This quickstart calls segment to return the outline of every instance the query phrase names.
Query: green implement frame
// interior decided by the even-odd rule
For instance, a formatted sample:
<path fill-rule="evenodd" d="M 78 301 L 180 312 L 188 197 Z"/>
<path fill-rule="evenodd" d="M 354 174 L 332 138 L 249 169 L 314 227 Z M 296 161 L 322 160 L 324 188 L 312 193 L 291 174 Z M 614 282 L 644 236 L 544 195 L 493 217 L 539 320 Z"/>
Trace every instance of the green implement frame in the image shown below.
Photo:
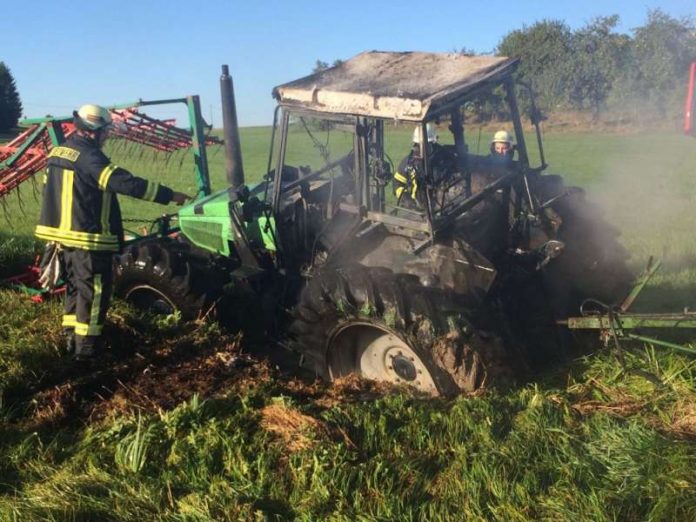
<path fill-rule="evenodd" d="M 210 179 L 208 167 L 206 145 L 205 124 L 201 112 L 200 99 L 198 95 L 191 95 L 186 97 L 169 99 L 145 101 L 141 100 L 115 105 L 107 106 L 111 110 L 121 110 L 141 107 L 181 103 L 186 104 L 191 132 L 191 147 L 193 156 L 197 187 L 199 197 L 204 197 L 211 193 Z M 61 123 L 73 121 L 73 115 L 68 116 L 27 119 L 20 121 L 21 126 L 39 125 L 39 127 L 26 146 L 30 146 L 46 127 L 53 146 L 61 145 L 65 140 L 62 130 Z M 15 157 L 7 159 L 8 166 Z"/>
<path fill-rule="evenodd" d="M 696 356 L 696 348 L 690 347 L 643 335 L 634 332 L 644 329 L 696 329 L 696 312 L 686 309 L 681 313 L 629 313 L 628 310 L 650 279 L 660 267 L 660 261 L 654 262 L 651 258 L 645 271 L 638 280 L 624 301 L 619 306 L 610 306 L 595 300 L 587 300 L 581 308 L 582 315 L 559 321 L 558 324 L 565 326 L 572 330 L 599 330 L 601 340 L 607 345 L 613 340 L 617 347 L 621 340 L 630 340 L 648 343 Z M 585 305 L 594 305 L 594 309 L 590 311 L 585 311 Z"/>

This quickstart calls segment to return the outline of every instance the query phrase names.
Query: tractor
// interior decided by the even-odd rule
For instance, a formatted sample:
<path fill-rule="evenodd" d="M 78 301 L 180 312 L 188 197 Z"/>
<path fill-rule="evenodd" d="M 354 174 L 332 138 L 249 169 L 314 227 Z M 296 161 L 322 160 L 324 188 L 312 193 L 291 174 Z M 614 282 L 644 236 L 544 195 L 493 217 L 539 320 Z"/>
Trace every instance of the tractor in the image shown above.
<path fill-rule="evenodd" d="M 259 184 L 245 185 L 231 79 L 225 66 L 221 80 L 228 180 L 231 185 L 198 200 L 157 224 L 161 234 L 134 242 L 118 257 L 114 293 L 139 306 L 191 319 L 210 312 L 245 329 L 255 328 L 282 341 L 298 354 L 302 365 L 328 381 L 355 373 L 367 379 L 407 385 L 432 395 L 448 395 L 509 381 L 566 356 L 573 348 L 567 329 L 558 327 L 589 297 L 611 304 L 626 293 L 633 278 L 625 263 L 627 254 L 617 240 L 618 234 L 578 188 L 566 186 L 560 176 L 547 175 L 540 126 L 541 118 L 530 89 L 514 80 L 519 60 L 497 56 L 372 51 L 360 54 L 336 66 L 274 88 L 275 109 L 267 167 Z M 476 144 L 474 108 L 490 95 L 504 100 L 509 129 L 514 133 L 514 150 L 502 162 Z M 403 152 L 416 151 L 411 167 L 413 198 L 408 206 L 395 196 L 394 176 L 403 174 L 386 151 L 399 137 L 408 136 L 415 126 L 423 140 L 403 143 Z M 524 100 L 538 147 L 528 151 L 518 100 Z M 433 128 L 439 133 L 437 142 L 424 139 Z"/>

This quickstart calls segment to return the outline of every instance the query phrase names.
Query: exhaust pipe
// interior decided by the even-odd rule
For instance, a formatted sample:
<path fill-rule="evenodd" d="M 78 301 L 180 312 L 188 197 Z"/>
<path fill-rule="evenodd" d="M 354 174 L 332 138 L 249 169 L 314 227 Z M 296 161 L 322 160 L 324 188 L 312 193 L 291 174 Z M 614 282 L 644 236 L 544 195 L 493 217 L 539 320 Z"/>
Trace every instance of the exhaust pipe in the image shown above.
<path fill-rule="evenodd" d="M 222 74 L 220 78 L 220 85 L 222 106 L 223 124 L 223 133 L 225 148 L 225 154 L 226 176 L 228 181 L 233 188 L 237 188 L 243 185 L 245 181 L 244 176 L 238 126 L 234 93 L 232 79 L 229 73 L 229 69 L 228 65 L 222 65 Z"/>

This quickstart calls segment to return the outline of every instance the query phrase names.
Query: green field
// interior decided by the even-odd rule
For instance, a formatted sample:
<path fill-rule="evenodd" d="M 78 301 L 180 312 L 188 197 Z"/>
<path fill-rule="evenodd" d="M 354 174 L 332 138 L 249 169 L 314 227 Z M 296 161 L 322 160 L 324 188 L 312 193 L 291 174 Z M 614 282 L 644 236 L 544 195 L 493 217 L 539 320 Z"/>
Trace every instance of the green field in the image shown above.
<path fill-rule="evenodd" d="M 222 331 L 214 324 L 178 324 L 176 317 L 152 318 L 116 302 L 108 318 L 111 351 L 101 371 L 82 375 L 69 366 L 59 334 L 60 303 L 33 304 L 10 291 L 0 290 L 0 520 L 504 520 L 696 520 L 696 359 L 640 345 L 626 354 L 629 365 L 658 377 L 654 383 L 635 372 L 623 372 L 611 352 L 602 351 L 507 390 L 495 390 L 452 400 L 424 398 L 407 391 L 348 380 L 332 387 L 289 376 L 269 362 L 247 364 L 244 340 Z M 638 308 L 671 307 L 677 311 L 696 302 L 696 141 L 674 133 L 605 134 L 557 133 L 545 137 L 548 172 L 562 174 L 570 184 L 583 186 L 621 233 L 636 272 L 652 254 L 663 259 L 665 267 L 637 304 Z M 38 204 L 29 185 L 22 192 L 22 205 L 14 195 L 5 203 L 5 219 L 0 238 L 0 262 L 5 273 L 31 255 Z M 193 167 L 183 152 L 166 159 L 148 151 L 111 144 L 113 161 L 137 173 L 193 193 Z M 241 135 L 247 181 L 258 180 L 266 168 L 270 133 L 268 128 L 246 128 Z M 394 128 L 387 134 L 388 153 L 396 163 L 409 147 L 410 129 Z M 154 217 L 164 208 L 123 199 L 126 218 Z M 214 187 L 224 187 L 223 151 L 209 150 Z M 299 142 L 296 158 L 319 157 L 309 142 Z M 342 148 L 338 133 L 331 143 Z M 479 153 L 486 148 L 484 131 Z"/>

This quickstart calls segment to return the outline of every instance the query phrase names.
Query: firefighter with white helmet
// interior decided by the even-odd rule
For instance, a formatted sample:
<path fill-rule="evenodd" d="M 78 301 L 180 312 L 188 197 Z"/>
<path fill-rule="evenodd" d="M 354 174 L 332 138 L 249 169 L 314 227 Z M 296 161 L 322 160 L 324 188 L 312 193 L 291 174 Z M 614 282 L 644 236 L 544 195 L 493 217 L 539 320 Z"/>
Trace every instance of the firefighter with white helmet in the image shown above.
<path fill-rule="evenodd" d="M 98 131 L 112 124 L 112 118 L 110 112 L 105 108 L 101 106 L 93 104 L 85 104 L 79 108 L 79 110 L 73 112 L 74 122 L 78 128 L 91 131 Z"/>
<path fill-rule="evenodd" d="M 438 136 L 435 127 L 433 123 L 426 123 L 426 131 L 427 139 L 428 143 L 436 143 L 438 140 Z M 421 125 L 417 125 L 414 129 L 412 137 L 412 142 L 415 144 L 422 145 L 422 129 Z"/>
<path fill-rule="evenodd" d="M 417 125 L 414 129 L 412 136 L 412 147 L 410 153 L 402 159 L 393 177 L 394 192 L 397 198 L 397 205 L 407 208 L 418 209 L 423 207 L 422 193 L 419 189 L 419 182 L 423 174 L 423 150 L 422 125 Z M 426 127 L 427 148 L 433 172 L 438 171 L 441 175 L 434 178 L 444 177 L 443 171 L 451 169 L 455 162 L 452 152 L 446 147 L 441 146 L 438 142 L 438 137 L 435 125 L 427 122 Z"/>
<path fill-rule="evenodd" d="M 500 154 L 509 155 L 513 150 L 513 140 L 511 134 L 505 130 L 498 130 L 494 135 L 491 141 L 491 154 Z"/>
<path fill-rule="evenodd" d="M 112 124 L 112 118 L 107 108 L 88 103 L 72 113 L 76 131 L 60 146 L 54 147 L 49 154 L 39 222 L 34 233 L 37 237 L 49 242 L 47 261 L 42 279 L 48 285 L 55 281 L 56 265 L 62 260 L 67 287 L 62 325 L 68 338 L 68 345 L 77 360 L 89 360 L 96 354 L 111 293 L 112 277 L 112 257 L 123 245 L 123 229 L 117 193 L 162 204 L 174 202 L 180 205 L 190 198 L 185 194 L 136 176 L 114 164 L 101 150 Z"/>
<path fill-rule="evenodd" d="M 512 136 L 507 130 L 498 130 L 492 137 L 490 145 L 490 153 L 487 159 L 488 168 L 493 169 L 493 173 L 499 174 L 503 173 L 512 166 L 514 153 L 515 149 Z"/>

